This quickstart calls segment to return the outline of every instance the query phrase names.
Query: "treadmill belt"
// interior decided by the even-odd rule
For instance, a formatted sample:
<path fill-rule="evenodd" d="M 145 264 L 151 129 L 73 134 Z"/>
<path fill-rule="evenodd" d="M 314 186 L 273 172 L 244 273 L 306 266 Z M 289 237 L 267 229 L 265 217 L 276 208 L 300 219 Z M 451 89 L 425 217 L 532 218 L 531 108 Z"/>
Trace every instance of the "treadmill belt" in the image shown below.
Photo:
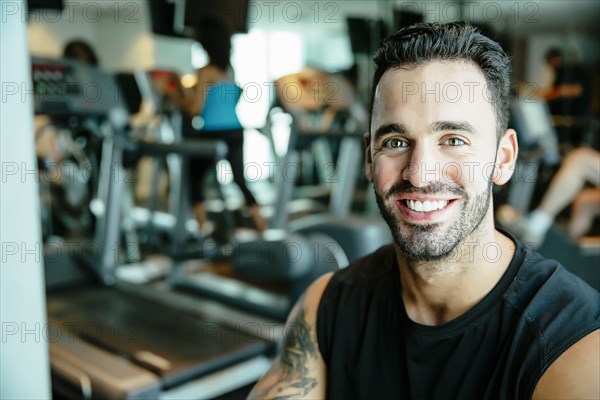
<path fill-rule="evenodd" d="M 49 316 L 61 321 L 70 331 L 99 346 L 121 355 L 161 376 L 164 387 L 174 386 L 192 378 L 206 374 L 243 360 L 265 353 L 272 347 L 271 343 L 258 338 L 251 333 L 255 326 L 248 330 L 234 329 L 214 320 L 199 318 L 171 308 L 165 305 L 148 300 L 111 288 L 91 287 L 48 294 Z"/>

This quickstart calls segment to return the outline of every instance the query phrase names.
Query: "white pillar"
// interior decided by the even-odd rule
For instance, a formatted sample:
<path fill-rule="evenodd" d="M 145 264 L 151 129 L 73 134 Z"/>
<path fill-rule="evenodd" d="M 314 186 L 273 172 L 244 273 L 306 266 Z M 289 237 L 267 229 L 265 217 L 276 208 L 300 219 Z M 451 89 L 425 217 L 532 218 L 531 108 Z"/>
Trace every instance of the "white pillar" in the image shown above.
<path fill-rule="evenodd" d="M 0 399 L 47 399 L 51 397 L 46 317 L 39 197 L 35 173 L 36 167 L 33 128 L 33 96 L 27 91 L 32 89 L 30 60 L 28 50 L 26 27 L 27 19 L 25 1 L 0 1 L 0 97 L 0 318 L 1 326 L 0 349 Z"/>

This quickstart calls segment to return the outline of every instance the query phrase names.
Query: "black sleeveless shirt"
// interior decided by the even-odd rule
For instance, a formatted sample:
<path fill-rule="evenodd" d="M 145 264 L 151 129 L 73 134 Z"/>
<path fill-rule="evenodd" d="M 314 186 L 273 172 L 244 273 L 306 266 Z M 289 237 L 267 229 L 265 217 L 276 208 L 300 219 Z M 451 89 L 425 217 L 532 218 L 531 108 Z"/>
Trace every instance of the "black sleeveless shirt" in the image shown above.
<path fill-rule="evenodd" d="M 600 327 L 600 294 L 584 282 L 567 271 L 556 261 L 546 259 L 513 239 L 517 244 L 515 254 L 505 274 L 489 294 L 468 312 L 453 320 L 438 326 L 426 326 L 415 323 L 407 317 L 401 295 L 399 271 L 393 246 L 389 245 L 337 272 L 332 278 L 324 292 L 317 314 L 317 333 L 319 348 L 327 367 L 327 399 L 475 399 L 529 399 L 539 379 L 548 366 L 565 350 L 582 337 Z"/>

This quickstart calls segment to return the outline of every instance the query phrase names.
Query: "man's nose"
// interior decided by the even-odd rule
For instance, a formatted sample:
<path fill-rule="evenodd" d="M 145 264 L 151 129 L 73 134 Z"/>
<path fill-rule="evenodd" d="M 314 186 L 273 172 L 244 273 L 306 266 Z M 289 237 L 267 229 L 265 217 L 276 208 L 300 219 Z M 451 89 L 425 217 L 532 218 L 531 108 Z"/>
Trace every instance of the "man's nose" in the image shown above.
<path fill-rule="evenodd" d="M 435 155 L 435 149 L 430 148 L 425 144 L 415 144 L 409 154 L 408 166 L 407 164 L 402 173 L 402 179 L 409 181 L 414 187 L 423 187 L 429 185 L 430 183 L 440 181 L 440 164 Z"/>

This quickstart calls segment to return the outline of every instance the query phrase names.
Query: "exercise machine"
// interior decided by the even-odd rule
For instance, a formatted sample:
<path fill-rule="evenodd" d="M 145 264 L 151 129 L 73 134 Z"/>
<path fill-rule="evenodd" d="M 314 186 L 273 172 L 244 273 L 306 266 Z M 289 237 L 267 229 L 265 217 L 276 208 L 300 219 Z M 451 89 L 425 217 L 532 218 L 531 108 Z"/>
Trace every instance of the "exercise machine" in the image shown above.
<path fill-rule="evenodd" d="M 47 304 L 49 325 L 53 328 L 53 339 L 49 343 L 53 387 L 56 394 L 68 397 L 87 398 L 208 398 L 222 394 L 253 382 L 268 368 L 274 343 L 217 316 L 228 311 L 214 302 L 205 310 L 183 304 L 167 293 L 158 293 L 151 287 L 132 286 L 118 281 L 115 271 L 124 256 L 122 238 L 122 203 L 127 174 L 123 162 L 124 155 L 139 148 L 145 152 L 224 156 L 226 149 L 222 143 L 153 144 L 135 143 L 130 140 L 127 127 L 128 116 L 113 78 L 99 70 L 73 61 L 36 58 L 32 60 L 36 114 L 86 117 L 92 115 L 98 118 L 103 133 L 98 186 L 92 205 L 96 219 L 93 236 L 89 242 L 79 243 L 83 251 L 74 253 L 67 268 L 51 268 L 63 262 L 68 249 L 50 246 L 55 249 L 54 262 L 46 265 L 48 276 L 58 273 L 71 276 L 48 280 Z M 86 90 L 93 86 L 99 89 L 92 103 Z M 88 269 L 82 273 L 79 264 L 85 264 Z M 95 253 L 84 258 L 86 249 Z"/>

